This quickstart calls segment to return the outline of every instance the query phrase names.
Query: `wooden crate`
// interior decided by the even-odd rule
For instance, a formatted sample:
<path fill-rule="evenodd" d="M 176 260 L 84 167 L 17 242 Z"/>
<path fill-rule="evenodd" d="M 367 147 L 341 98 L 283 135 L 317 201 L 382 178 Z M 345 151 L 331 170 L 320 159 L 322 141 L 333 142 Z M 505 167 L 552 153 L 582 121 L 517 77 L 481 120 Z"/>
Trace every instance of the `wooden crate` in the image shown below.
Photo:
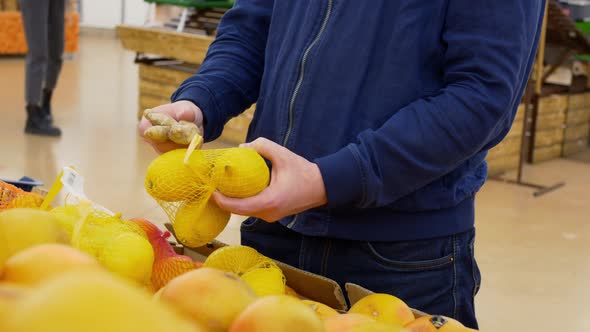
<path fill-rule="evenodd" d="M 587 141 L 590 134 L 590 123 L 584 123 L 586 124 L 568 126 L 565 130 L 565 141 L 573 141 L 582 139 Z"/>
<path fill-rule="evenodd" d="M 237 144 L 245 142 L 247 131 L 252 120 L 254 114 L 255 108 L 255 104 L 253 106 L 237 117 L 230 120 L 225 126 L 222 134 L 220 139 L 226 142 Z"/>
<path fill-rule="evenodd" d="M 507 155 L 509 156 L 504 156 L 497 158 L 489 158 L 486 160 L 488 165 L 488 176 L 494 176 L 512 170 L 517 169 L 519 164 L 519 155 Z"/>
<path fill-rule="evenodd" d="M 0 54 L 22 55 L 27 53 L 27 45 L 22 23 L 22 16 L 20 12 L 12 11 L 7 11 L 3 12 L 0 12 Z M 79 45 L 79 15 L 76 13 L 67 13 L 65 17 L 65 53 L 74 53 L 78 51 Z"/>
<path fill-rule="evenodd" d="M 505 139 L 516 137 L 521 137 L 524 125 L 523 120 L 524 122 L 524 105 L 521 104 L 517 109 L 517 113 L 514 120 L 510 130 Z"/>
<path fill-rule="evenodd" d="M 569 97 L 569 105 L 568 109 L 571 110 L 577 110 L 590 109 L 590 93 L 580 93 L 578 94 L 571 94 Z"/>
<path fill-rule="evenodd" d="M 535 148 L 532 162 L 535 163 L 555 159 L 560 157 L 562 153 L 562 147 L 563 147 L 562 143 L 558 143 L 560 144 L 556 144 L 549 146 Z"/>
<path fill-rule="evenodd" d="M 567 157 L 573 155 L 582 151 L 586 149 L 590 148 L 590 147 L 589 143 L 587 139 L 580 139 L 582 140 L 577 140 L 565 142 L 563 149 L 563 156 Z"/>
<path fill-rule="evenodd" d="M 502 142 L 490 150 L 486 159 L 488 164 L 488 173 L 491 177 L 517 168 L 519 163 L 519 159 L 521 152 L 521 145 L 524 116 L 524 105 L 521 104 L 518 108 L 515 119 L 509 132 Z"/>
<path fill-rule="evenodd" d="M 178 86 L 176 85 L 167 84 L 155 81 L 141 80 L 139 82 L 139 91 L 140 95 L 147 95 L 161 97 L 166 97 L 166 95 L 169 99 L 171 95 L 177 90 Z"/>
<path fill-rule="evenodd" d="M 583 109 L 579 110 L 568 110 L 566 124 L 569 125 L 576 125 L 581 124 L 590 123 L 590 109 Z"/>
<path fill-rule="evenodd" d="M 553 145 L 558 144 L 562 144 L 564 140 L 564 128 L 554 128 L 556 129 L 541 130 L 537 130 L 535 134 L 535 148 L 540 147 L 544 147 Z"/>
<path fill-rule="evenodd" d="M 566 111 L 568 107 L 568 96 L 566 95 L 553 94 L 545 97 L 540 98 L 539 103 L 538 113 L 541 114 L 549 113 L 562 112 Z"/>
<path fill-rule="evenodd" d="M 537 117 L 536 130 L 544 130 L 551 129 L 562 128 L 565 122 L 566 116 L 566 110 L 557 110 L 559 111 L 551 112 L 539 113 Z"/>
<path fill-rule="evenodd" d="M 162 66 L 143 64 L 139 64 L 139 76 L 141 80 L 145 80 L 178 86 L 187 79 L 197 72 L 198 67 L 191 68 L 192 71 L 176 70 L 167 66 Z"/>
<path fill-rule="evenodd" d="M 161 28 L 149 28 L 124 25 L 117 26 L 118 35 L 126 49 L 141 53 L 152 54 L 184 61 L 188 63 L 199 64 L 204 60 L 207 51 L 214 38 L 209 36 L 205 36 L 179 32 L 168 30 Z"/>
<path fill-rule="evenodd" d="M 519 155 L 521 150 L 521 137 L 513 137 L 511 138 L 506 138 L 499 144 L 489 151 L 488 156 L 489 159 L 496 159 L 505 156 Z"/>
<path fill-rule="evenodd" d="M 192 73 L 163 66 L 159 66 L 144 64 L 139 64 L 139 101 L 138 118 L 141 118 L 143 110 L 165 104 L 170 102 L 170 98 L 173 93 L 183 81 L 190 77 Z"/>
<path fill-rule="evenodd" d="M 139 64 L 139 107 L 137 115 L 139 120 L 145 109 L 155 107 L 170 102 L 170 97 L 182 82 L 191 76 L 191 72 L 175 69 L 168 66 L 158 66 L 146 64 Z M 222 134 L 219 139 L 229 143 L 237 144 L 244 143 L 248 128 L 253 116 L 255 104 L 249 109 L 229 121 L 225 126 Z"/>

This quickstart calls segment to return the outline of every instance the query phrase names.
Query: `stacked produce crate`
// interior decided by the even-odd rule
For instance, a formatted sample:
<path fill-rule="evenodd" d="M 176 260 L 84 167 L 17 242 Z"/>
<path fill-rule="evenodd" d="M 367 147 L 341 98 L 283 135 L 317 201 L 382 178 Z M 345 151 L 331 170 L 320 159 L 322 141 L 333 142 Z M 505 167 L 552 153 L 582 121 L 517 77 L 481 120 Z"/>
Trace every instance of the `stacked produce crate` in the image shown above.
<path fill-rule="evenodd" d="M 563 156 L 565 157 L 570 156 L 588 148 L 590 132 L 590 93 L 586 93 L 574 94 L 569 97 L 569 105 L 566 117 L 565 139 L 563 149 Z"/>
<path fill-rule="evenodd" d="M 184 63 L 180 65 L 172 65 L 168 64 L 164 61 L 162 65 L 157 62 L 151 63 L 139 63 L 139 101 L 138 120 L 142 116 L 143 110 L 155 107 L 170 102 L 170 97 L 180 84 L 192 75 L 197 70 L 198 66 Z M 254 113 L 255 107 L 254 105 L 239 116 L 232 119 L 227 123 L 223 133 L 222 139 L 228 142 L 235 143 L 239 143 L 244 142 L 247 130 Z"/>
<path fill-rule="evenodd" d="M 152 108 L 169 102 L 171 95 L 181 83 L 195 73 L 205 57 L 207 50 L 214 39 L 217 25 L 227 8 L 201 8 L 205 2 L 190 3 L 185 1 L 177 1 L 159 0 L 150 2 L 176 4 L 180 6 L 196 5 L 196 8 L 191 8 L 183 25 L 182 32 L 177 31 L 181 19 L 177 16 L 167 19 L 162 25 L 145 27 L 122 25 L 117 27 L 118 35 L 124 47 L 137 53 L 139 65 L 139 104 L 138 115 L 139 119 L 145 109 Z M 244 142 L 247 130 L 255 109 L 255 105 L 227 123 L 220 139 L 230 143 L 240 143 Z"/>
<path fill-rule="evenodd" d="M 536 124 L 534 130 L 534 139 L 532 161 L 534 163 L 545 161 L 558 158 L 562 155 L 564 138 L 564 126 L 566 115 L 568 108 L 568 96 L 564 94 L 555 94 L 540 98 L 539 102 L 536 119 Z"/>
<path fill-rule="evenodd" d="M 22 21 L 22 16 L 19 11 L 18 0 L 0 0 L 0 54 L 13 55 L 21 55 L 27 53 L 27 46 Z M 74 53 L 78 51 L 79 28 L 79 16 L 74 8 L 75 2 L 70 1 L 68 7 L 68 12 L 66 13 L 65 40 L 65 51 L 68 53 Z"/>
<path fill-rule="evenodd" d="M 490 176 L 498 175 L 504 172 L 518 168 L 522 147 L 522 132 L 524 128 L 524 106 L 522 103 L 518 108 L 517 114 L 514 121 L 511 129 L 503 141 L 498 144 L 497 146 L 490 150 L 486 159 L 488 164 L 488 172 Z"/>

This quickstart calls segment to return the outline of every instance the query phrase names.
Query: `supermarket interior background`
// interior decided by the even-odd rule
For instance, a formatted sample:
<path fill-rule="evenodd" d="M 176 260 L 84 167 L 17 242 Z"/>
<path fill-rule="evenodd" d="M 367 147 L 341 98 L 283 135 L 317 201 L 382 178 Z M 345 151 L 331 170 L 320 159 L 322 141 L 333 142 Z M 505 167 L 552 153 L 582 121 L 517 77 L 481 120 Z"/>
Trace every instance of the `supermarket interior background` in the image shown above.
<path fill-rule="evenodd" d="M 476 254 L 482 274 L 482 288 L 476 299 L 476 310 L 482 331 L 590 331 L 590 288 L 588 282 L 590 271 L 590 87 L 590 66 L 582 56 L 590 44 L 580 39 L 567 42 L 568 56 L 564 61 L 557 50 L 558 37 L 551 38 L 552 29 L 566 29 L 562 25 L 553 27 L 549 18 L 545 58 L 546 71 L 557 63 L 542 87 L 538 109 L 525 112 L 523 107 L 507 139 L 489 155 L 490 177 L 476 198 Z M 162 31 L 174 35 L 184 8 L 160 5 L 150 19 L 151 5 L 140 0 L 83 0 L 69 5 L 69 47 L 53 100 L 55 122 L 64 131 L 61 138 L 52 138 L 27 135 L 22 131 L 26 116 L 24 107 L 25 65 L 24 54 L 0 54 L 0 179 L 16 179 L 26 175 L 42 182 L 47 189 L 63 167 L 74 166 L 84 177 L 86 195 L 98 203 L 126 216 L 146 218 L 163 225 L 167 219 L 161 208 L 143 189 L 146 168 L 158 154 L 137 135 L 138 111 L 165 102 L 176 84 L 189 75 L 192 64 L 187 61 L 187 51 L 178 51 L 168 45 L 154 45 L 177 40 L 149 35 Z M 235 146 L 242 140 L 250 113 L 228 124 L 227 135 L 204 146 L 210 148 Z M 191 11 L 183 32 L 176 38 L 184 43 L 204 43 L 200 38 L 210 38 L 208 29 L 199 26 L 200 18 Z M 233 216 L 229 225 L 217 239 L 228 244 L 239 244 L 239 226 L 244 217 Z M 499 179 L 516 179 L 517 172 L 522 172 L 522 181 L 546 188 L 561 182 L 565 185 L 535 197 L 536 188 Z M 137 54 L 152 54 L 157 50 L 168 60 L 159 62 L 147 57 L 142 64 L 135 63 Z M 582 36 L 585 28 L 571 17 L 571 28 Z M 0 11 L 0 29 L 7 29 L 8 21 L 1 17 L 10 11 Z M 0 31 L 0 46 L 8 48 L 3 40 L 10 31 Z M 572 114 L 579 114 L 581 121 L 571 126 Z M 168 30 L 152 27 L 168 23 Z M 192 50 L 203 46 L 199 44 L 188 48 Z"/>

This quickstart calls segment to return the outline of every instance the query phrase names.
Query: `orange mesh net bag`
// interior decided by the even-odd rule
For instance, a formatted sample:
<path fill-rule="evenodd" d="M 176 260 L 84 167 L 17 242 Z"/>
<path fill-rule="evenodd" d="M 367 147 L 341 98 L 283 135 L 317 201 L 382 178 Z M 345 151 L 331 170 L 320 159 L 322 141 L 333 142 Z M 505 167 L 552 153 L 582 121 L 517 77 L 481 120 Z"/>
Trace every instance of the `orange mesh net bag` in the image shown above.
<path fill-rule="evenodd" d="M 0 211 L 7 209 L 16 208 L 36 208 L 40 207 L 43 201 L 43 197 L 38 194 L 27 192 L 13 185 L 0 181 Z"/>
<path fill-rule="evenodd" d="M 145 187 L 148 193 L 156 200 L 166 213 L 174 228 L 177 239 L 184 245 L 191 247 L 200 247 L 210 242 L 221 233 L 229 221 L 230 213 L 219 208 L 211 198 L 212 194 L 217 190 L 228 197 L 244 198 L 256 195 L 267 187 L 270 179 L 270 173 L 265 161 L 256 151 L 246 148 L 227 148 L 229 149 L 195 150 L 186 159 L 187 149 L 180 149 L 171 151 L 160 156 L 153 161 L 148 168 L 145 181 Z"/>

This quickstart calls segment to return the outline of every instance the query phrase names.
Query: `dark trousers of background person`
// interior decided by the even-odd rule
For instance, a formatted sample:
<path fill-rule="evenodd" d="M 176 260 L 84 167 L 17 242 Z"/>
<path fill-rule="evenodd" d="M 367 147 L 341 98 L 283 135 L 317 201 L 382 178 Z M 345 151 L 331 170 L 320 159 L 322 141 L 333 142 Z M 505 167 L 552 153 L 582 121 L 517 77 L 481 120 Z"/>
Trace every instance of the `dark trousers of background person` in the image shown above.
<path fill-rule="evenodd" d="M 64 50 L 65 0 L 21 0 L 20 2 L 28 49 L 26 60 L 26 98 L 28 115 L 40 111 L 33 106 L 39 106 L 47 121 L 39 124 L 49 126 L 52 121 L 50 109 L 50 99 L 57 82 L 62 66 L 62 57 Z M 44 134 L 51 134 L 50 132 Z"/>

